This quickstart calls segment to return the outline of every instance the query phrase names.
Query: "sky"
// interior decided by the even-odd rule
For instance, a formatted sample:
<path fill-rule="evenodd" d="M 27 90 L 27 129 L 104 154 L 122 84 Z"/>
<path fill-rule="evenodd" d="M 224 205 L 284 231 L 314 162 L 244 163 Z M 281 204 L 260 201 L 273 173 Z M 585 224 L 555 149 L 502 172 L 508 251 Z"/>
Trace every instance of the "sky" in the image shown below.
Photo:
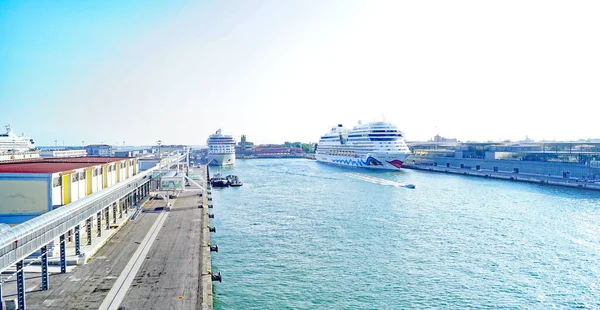
<path fill-rule="evenodd" d="M 145 0 L 111 1 L 103 0 L 67 1 L 4 0 L 0 2 L 0 124 L 11 124 L 15 131 L 33 137 L 37 145 L 75 145 L 96 143 L 146 145 L 162 140 L 164 144 L 205 145 L 207 137 L 218 129 L 238 137 L 244 133 L 254 143 L 282 143 L 286 141 L 318 142 L 320 136 L 339 123 L 351 127 L 362 121 L 384 120 L 396 124 L 409 140 L 428 140 L 436 134 L 465 141 L 520 140 L 526 138 L 556 140 L 600 138 L 600 1 L 481 1 L 287 0 L 159 1 Z"/>

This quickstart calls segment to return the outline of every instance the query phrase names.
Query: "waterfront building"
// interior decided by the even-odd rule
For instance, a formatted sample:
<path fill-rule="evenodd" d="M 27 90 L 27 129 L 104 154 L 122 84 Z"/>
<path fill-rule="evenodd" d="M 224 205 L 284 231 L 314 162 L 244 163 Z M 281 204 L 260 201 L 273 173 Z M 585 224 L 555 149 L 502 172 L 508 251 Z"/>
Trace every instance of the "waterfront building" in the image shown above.
<path fill-rule="evenodd" d="M 5 162 L 19 160 L 35 159 L 39 159 L 40 157 L 40 152 L 38 151 L 27 151 L 29 152 L 24 152 L 12 153 L 14 152 L 6 153 L 0 153 L 0 162 Z"/>
<path fill-rule="evenodd" d="M 63 149 L 59 150 L 46 150 L 40 151 L 40 155 L 42 158 L 53 157 L 82 157 L 87 156 L 87 151 L 84 149 Z"/>
<path fill-rule="evenodd" d="M 434 142 L 451 142 L 455 143 L 459 141 L 455 138 L 449 138 L 443 137 L 439 135 L 436 135 L 433 139 Z"/>
<path fill-rule="evenodd" d="M 54 158 L 38 159 L 0 163 L 0 223 L 17 224 L 59 207 L 81 199 L 86 196 L 116 184 L 133 176 L 138 173 L 138 163 L 136 158 L 93 157 L 80 157 L 78 158 Z"/>
<path fill-rule="evenodd" d="M 124 150 L 126 149 L 118 150 L 114 150 L 114 153 L 113 151 L 115 157 L 138 157 L 145 156 L 152 153 L 153 149 L 149 148 L 142 148 L 138 149 L 130 149 Z"/>
<path fill-rule="evenodd" d="M 301 158 L 305 156 L 305 152 L 300 148 L 291 147 L 287 147 L 280 145 L 260 145 L 251 148 L 250 152 L 247 153 L 247 157 L 248 156 L 259 158 Z"/>
<path fill-rule="evenodd" d="M 237 146 L 236 144 L 235 151 L 236 156 L 243 156 L 241 157 L 248 155 L 252 151 L 253 143 L 248 141 L 247 140 L 247 136 L 242 134 L 241 139 Z"/>
<path fill-rule="evenodd" d="M 94 145 L 89 145 L 85 147 L 88 156 L 94 156 L 109 157 L 113 156 L 113 149 L 111 145 L 101 144 L 92 144 Z"/>
<path fill-rule="evenodd" d="M 413 154 L 408 160 L 409 165 L 434 166 L 450 168 L 471 169 L 481 171 L 505 172 L 518 174 L 547 176 L 578 180 L 600 181 L 600 167 L 595 167 L 595 162 L 600 161 L 600 143 L 578 142 L 568 142 L 506 143 L 472 143 L 451 144 L 437 143 L 411 143 Z"/>

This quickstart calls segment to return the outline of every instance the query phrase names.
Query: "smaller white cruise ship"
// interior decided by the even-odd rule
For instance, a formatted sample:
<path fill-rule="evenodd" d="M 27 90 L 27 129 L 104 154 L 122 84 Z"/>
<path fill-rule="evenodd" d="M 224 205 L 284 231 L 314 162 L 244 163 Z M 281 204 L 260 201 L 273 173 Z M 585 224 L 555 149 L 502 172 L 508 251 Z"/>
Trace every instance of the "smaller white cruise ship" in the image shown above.
<path fill-rule="evenodd" d="M 0 135 L 0 153 L 5 152 L 22 152 L 29 151 L 35 149 L 34 141 L 30 138 L 23 135 L 19 136 L 12 132 L 12 129 L 10 125 L 5 125 L 6 133 Z"/>
<path fill-rule="evenodd" d="M 218 166 L 231 166 L 235 164 L 235 148 L 236 142 L 234 138 L 230 135 L 224 135 L 220 129 L 214 134 L 209 136 L 207 141 L 208 149 L 208 159 L 209 165 Z"/>
<path fill-rule="evenodd" d="M 329 132 L 321 137 L 317 147 L 316 156 L 317 161 L 346 166 L 390 170 L 399 170 L 406 159 L 411 154 L 409 149 L 405 142 L 403 133 L 395 125 L 385 122 L 374 122 L 366 124 L 360 123 L 351 130 L 345 128 L 340 124 L 331 128 Z"/>

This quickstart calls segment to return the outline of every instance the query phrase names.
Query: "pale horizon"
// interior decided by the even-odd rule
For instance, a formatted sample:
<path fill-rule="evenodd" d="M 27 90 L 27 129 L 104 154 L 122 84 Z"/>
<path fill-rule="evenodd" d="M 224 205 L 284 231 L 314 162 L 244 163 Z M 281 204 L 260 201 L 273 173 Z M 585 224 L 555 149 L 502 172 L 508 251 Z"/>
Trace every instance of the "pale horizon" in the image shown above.
<path fill-rule="evenodd" d="M 11 1 L 0 4 L 0 125 L 11 124 L 16 134 L 23 132 L 41 146 L 54 146 L 55 140 L 66 145 L 105 144 L 154 145 L 159 138 L 165 144 L 205 145 L 209 135 L 219 129 L 238 138 L 244 133 L 253 143 L 315 142 L 336 123 L 351 127 L 358 123 L 384 119 L 397 125 L 409 141 L 427 141 L 437 134 L 462 141 L 544 140 L 600 139 L 598 120 L 600 113 L 600 42 L 598 38 L 600 3 L 592 1 L 569 2 L 551 1 L 435 1 L 425 2 L 403 1 L 225 1 L 213 2 L 175 1 L 150 3 L 137 0 L 109 5 L 104 1 L 65 1 L 60 3 L 32 1 Z"/>

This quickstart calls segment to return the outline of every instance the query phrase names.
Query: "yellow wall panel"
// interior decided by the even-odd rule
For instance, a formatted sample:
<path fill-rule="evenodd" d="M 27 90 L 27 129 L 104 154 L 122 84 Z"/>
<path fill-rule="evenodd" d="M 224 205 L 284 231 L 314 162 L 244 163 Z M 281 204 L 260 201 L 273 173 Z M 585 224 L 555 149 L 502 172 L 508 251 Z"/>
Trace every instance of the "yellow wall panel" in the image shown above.
<path fill-rule="evenodd" d="M 90 169 L 86 169 L 85 174 L 86 172 L 86 196 L 91 194 L 92 192 L 92 170 Z"/>
<path fill-rule="evenodd" d="M 103 165 L 102 167 L 103 175 L 103 184 L 102 188 L 106 188 L 108 185 L 108 167 L 107 165 Z"/>
<path fill-rule="evenodd" d="M 63 196 L 63 205 L 65 205 L 71 202 L 71 174 L 66 174 L 61 176 L 62 180 L 62 185 L 63 193 L 62 198 Z"/>

